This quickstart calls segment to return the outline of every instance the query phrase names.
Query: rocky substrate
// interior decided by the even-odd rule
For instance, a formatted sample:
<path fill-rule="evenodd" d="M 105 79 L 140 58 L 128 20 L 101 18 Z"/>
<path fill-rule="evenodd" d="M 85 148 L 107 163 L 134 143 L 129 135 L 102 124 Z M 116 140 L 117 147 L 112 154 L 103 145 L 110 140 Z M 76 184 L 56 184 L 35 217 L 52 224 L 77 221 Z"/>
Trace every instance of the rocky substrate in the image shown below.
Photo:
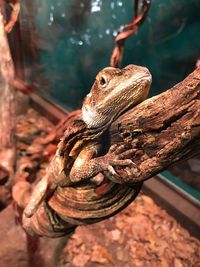
<path fill-rule="evenodd" d="M 200 266 L 200 241 L 194 238 L 184 229 L 170 216 L 158 206 L 154 202 L 151 198 L 142 194 L 131 205 L 119 214 L 103 222 L 85 227 L 78 227 L 66 245 L 62 253 L 58 267 L 101 267 L 99 266 L 131 267 L 136 266 L 141 267 L 156 267 L 160 266 L 165 267 L 183 267 Z"/>

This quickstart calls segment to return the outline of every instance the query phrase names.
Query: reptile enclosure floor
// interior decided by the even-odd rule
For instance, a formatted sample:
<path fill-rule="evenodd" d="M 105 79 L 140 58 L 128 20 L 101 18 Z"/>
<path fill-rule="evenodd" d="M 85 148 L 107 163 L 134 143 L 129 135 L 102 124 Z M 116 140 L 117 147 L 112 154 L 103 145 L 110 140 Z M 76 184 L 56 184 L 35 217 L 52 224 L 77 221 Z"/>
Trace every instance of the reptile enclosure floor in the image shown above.
<path fill-rule="evenodd" d="M 0 214 L 0 234 L 1 238 L 0 253 L 0 266 L 13 267 L 43 267 L 50 266 L 69 267 L 97 267 L 101 266 L 132 267 L 136 266 L 147 267 L 168 266 L 181 267 L 200 266 L 200 241 L 189 234 L 187 230 L 180 226 L 175 219 L 159 206 L 155 204 L 154 200 L 145 194 L 141 193 L 133 203 L 127 208 L 117 215 L 105 221 L 85 227 L 78 227 L 72 236 L 53 240 L 44 238 L 34 238 L 27 236 L 21 228 L 18 218 L 19 214 L 11 203 L 6 207 L 2 206 L 2 210 Z M 41 137 L 45 137 L 49 133 L 53 131 L 55 126 L 33 109 L 29 109 L 27 113 L 18 119 L 17 130 L 18 167 L 23 168 L 23 175 L 28 175 L 30 179 L 34 179 L 35 175 L 41 177 L 47 164 L 53 148 L 51 145 L 45 147 L 38 144 L 35 140 Z M 0 186 L 0 198 L 4 192 L 8 198 L 8 192 L 3 189 L 3 185 Z"/>

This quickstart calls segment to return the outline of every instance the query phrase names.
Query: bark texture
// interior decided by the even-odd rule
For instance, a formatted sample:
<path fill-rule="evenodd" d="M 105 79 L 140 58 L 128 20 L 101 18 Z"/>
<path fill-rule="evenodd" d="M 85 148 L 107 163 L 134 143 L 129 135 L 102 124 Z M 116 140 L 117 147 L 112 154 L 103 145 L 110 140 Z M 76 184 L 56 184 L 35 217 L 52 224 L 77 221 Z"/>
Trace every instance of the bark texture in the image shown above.
<path fill-rule="evenodd" d="M 127 175 L 127 171 L 123 170 L 118 170 L 122 175 L 123 179 L 122 183 L 133 183 L 139 181 L 143 181 L 162 171 L 172 164 L 180 160 L 191 157 L 200 152 L 200 68 L 198 68 L 184 80 L 165 92 L 157 96 L 148 99 L 117 119 L 111 126 L 110 131 L 111 144 L 118 143 L 128 143 L 135 149 L 135 153 L 132 159 L 137 166 L 131 173 L 131 175 Z"/>
<path fill-rule="evenodd" d="M 15 99 L 15 95 L 14 90 L 12 85 L 14 77 L 14 71 L 13 62 L 11 57 L 9 48 L 6 33 L 5 35 L 4 23 L 2 14 L 0 9 L 0 166 L 3 166 L 9 173 L 11 176 L 13 173 L 13 169 L 15 158 L 15 140 L 14 136 L 15 118 L 15 104 L 14 106 Z M 3 178 L 5 177 L 0 177 L 0 179 Z"/>

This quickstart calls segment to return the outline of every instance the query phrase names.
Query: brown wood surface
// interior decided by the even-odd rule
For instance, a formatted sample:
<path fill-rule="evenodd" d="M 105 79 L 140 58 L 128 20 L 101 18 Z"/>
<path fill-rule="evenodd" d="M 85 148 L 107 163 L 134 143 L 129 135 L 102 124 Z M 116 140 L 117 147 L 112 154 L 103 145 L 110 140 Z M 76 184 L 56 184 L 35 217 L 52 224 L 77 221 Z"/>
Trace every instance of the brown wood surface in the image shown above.
<path fill-rule="evenodd" d="M 128 143 L 136 150 L 132 159 L 137 167 L 133 170 L 131 175 L 128 175 L 125 169 L 119 171 L 124 179 L 120 182 L 131 183 L 139 181 L 143 181 L 162 171 L 175 162 L 192 156 L 196 154 L 200 153 L 200 67 L 181 82 L 165 92 L 154 97 L 148 99 L 140 104 L 117 119 L 111 126 L 110 131 L 111 144 L 118 143 Z"/>

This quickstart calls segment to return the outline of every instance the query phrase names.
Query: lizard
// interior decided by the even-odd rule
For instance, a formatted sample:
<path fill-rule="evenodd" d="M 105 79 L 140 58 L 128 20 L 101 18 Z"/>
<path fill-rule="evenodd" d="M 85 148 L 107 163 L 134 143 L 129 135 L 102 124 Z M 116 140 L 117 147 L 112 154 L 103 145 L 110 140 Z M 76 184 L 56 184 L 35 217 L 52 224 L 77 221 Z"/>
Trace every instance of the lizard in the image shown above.
<path fill-rule="evenodd" d="M 106 134 L 112 122 L 118 118 L 123 113 L 139 103 L 147 97 L 150 87 L 152 78 L 148 69 L 144 67 L 133 65 L 129 65 L 122 69 L 110 67 L 105 68 L 98 74 L 89 94 L 84 99 L 81 113 L 71 120 L 65 133 L 58 146 L 57 152 L 50 163 L 47 173 L 38 183 L 34 189 L 29 202 L 24 211 L 24 218 L 31 218 L 37 210 L 43 200 L 47 199 L 58 187 L 69 187 L 90 182 L 100 184 L 104 180 L 105 176 L 112 179 L 117 182 L 118 175 L 115 170 L 115 166 L 127 166 L 131 168 L 134 164 L 129 158 L 135 152 L 123 145 L 112 145 L 109 149 L 109 144 L 105 144 Z"/>

